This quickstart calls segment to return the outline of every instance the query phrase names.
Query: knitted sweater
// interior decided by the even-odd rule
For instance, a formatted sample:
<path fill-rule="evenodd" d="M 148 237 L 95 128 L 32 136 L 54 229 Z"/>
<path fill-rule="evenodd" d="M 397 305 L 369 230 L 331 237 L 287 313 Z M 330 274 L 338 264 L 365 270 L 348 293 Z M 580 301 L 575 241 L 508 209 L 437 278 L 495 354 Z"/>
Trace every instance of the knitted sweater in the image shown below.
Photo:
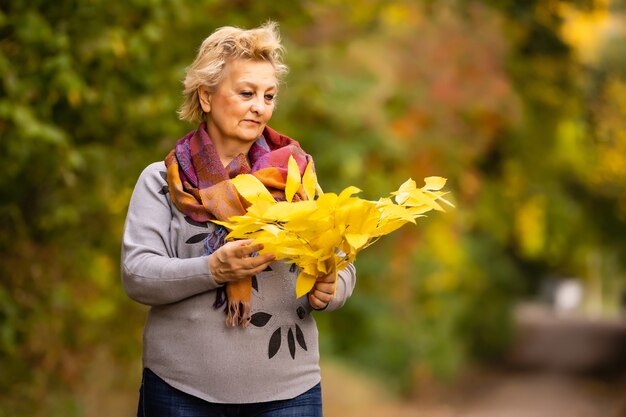
<path fill-rule="evenodd" d="M 285 262 L 277 261 L 253 279 L 252 303 L 253 313 L 251 324 L 246 328 L 225 326 L 225 313 L 213 307 L 218 286 L 211 273 L 203 243 L 207 234 L 216 229 L 213 223 L 197 223 L 178 211 L 170 200 L 165 175 L 166 169 L 162 161 L 150 165 L 142 172 L 133 192 L 125 224 L 122 247 L 122 281 L 127 294 L 136 301 L 150 306 L 143 339 L 143 364 L 173 387 L 207 401 L 219 403 L 252 403 L 293 398 L 320 382 L 318 332 L 307 297 L 295 298 L 295 281 L 297 270 Z M 351 265 L 339 273 L 336 295 L 324 312 L 339 309 L 351 294 L 355 284 L 355 268 Z"/>

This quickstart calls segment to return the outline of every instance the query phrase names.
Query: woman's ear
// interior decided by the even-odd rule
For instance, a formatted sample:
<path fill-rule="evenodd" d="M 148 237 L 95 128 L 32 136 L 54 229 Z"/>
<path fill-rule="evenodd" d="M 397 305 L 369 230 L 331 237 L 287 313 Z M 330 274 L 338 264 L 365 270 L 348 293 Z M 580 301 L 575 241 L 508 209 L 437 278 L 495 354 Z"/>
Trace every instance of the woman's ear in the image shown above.
<path fill-rule="evenodd" d="M 205 86 L 200 86 L 198 89 L 198 94 L 201 107 L 204 113 L 210 113 L 211 109 L 211 99 L 212 95 L 208 88 Z"/>

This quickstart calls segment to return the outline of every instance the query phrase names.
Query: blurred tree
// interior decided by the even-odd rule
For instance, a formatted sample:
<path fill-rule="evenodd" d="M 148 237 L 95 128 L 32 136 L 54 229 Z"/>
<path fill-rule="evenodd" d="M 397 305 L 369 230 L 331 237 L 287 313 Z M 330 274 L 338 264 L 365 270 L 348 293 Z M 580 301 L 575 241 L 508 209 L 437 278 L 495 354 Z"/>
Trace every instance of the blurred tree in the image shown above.
<path fill-rule="evenodd" d="M 104 2 L 30 2 L 14 1 L 0 7 L 0 151 L 3 163 L 0 169 L 0 217 L 2 225 L 0 272 L 2 279 L 0 313 L 2 331 L 0 341 L 0 403 L 0 415 L 82 415 L 82 404 L 74 398 L 85 377 L 85 370 L 97 351 L 105 350 L 125 365 L 128 357 L 135 358 L 141 322 L 121 319 L 135 309 L 127 302 L 118 285 L 118 256 L 122 224 L 133 180 L 145 161 L 146 145 L 157 146 L 162 137 L 177 130 L 170 117 L 156 127 L 152 120 L 175 111 L 175 100 L 160 88 L 176 88 L 176 68 L 168 63 L 166 72 L 155 72 L 152 68 L 160 62 L 148 52 L 157 48 L 168 13 L 176 10 L 171 3 L 157 2 L 159 9 L 139 0 L 120 7 Z"/>

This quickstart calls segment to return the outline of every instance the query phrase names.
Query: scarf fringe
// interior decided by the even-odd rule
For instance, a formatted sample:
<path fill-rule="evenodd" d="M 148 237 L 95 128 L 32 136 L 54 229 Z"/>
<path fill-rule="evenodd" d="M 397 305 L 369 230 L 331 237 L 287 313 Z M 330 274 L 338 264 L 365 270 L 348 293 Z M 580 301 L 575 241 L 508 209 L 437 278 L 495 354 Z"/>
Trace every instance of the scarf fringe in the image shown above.
<path fill-rule="evenodd" d="M 249 324 L 251 320 L 251 303 L 243 301 L 232 301 L 228 300 L 227 312 L 226 325 L 230 327 L 234 327 L 239 326 L 246 328 Z"/>

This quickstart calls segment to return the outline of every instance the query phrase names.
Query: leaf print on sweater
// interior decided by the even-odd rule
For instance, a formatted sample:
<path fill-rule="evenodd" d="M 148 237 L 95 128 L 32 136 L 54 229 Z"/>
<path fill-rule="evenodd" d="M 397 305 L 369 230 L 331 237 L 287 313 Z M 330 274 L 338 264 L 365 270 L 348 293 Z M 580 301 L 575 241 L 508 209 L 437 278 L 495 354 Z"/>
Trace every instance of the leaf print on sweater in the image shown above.
<path fill-rule="evenodd" d="M 163 187 L 159 190 L 159 194 L 166 195 L 169 191 L 169 187 L 167 183 L 167 175 L 165 171 L 159 171 L 160 176 L 166 181 L 166 184 L 162 186 Z"/>
<path fill-rule="evenodd" d="M 201 242 L 210 234 L 208 233 L 201 233 L 192 236 L 184 242 L 188 244 L 193 244 Z"/>
<path fill-rule="evenodd" d="M 269 342 L 268 349 L 268 353 L 269 359 L 273 358 L 278 352 L 281 346 L 282 340 L 280 326 L 272 335 Z"/>
<path fill-rule="evenodd" d="M 306 351 L 308 350 L 307 347 L 304 337 L 304 335 L 300 327 L 296 324 L 295 326 L 296 332 L 296 339 L 298 343 L 301 347 L 303 349 Z"/>
<path fill-rule="evenodd" d="M 293 359 L 295 359 L 295 344 L 293 332 L 291 328 L 290 328 L 288 332 L 287 338 L 289 351 L 292 358 Z"/>
<path fill-rule="evenodd" d="M 257 327 L 262 327 L 266 325 L 268 323 L 272 316 L 271 314 L 264 312 L 257 312 L 252 315 L 250 323 L 251 324 Z"/>

